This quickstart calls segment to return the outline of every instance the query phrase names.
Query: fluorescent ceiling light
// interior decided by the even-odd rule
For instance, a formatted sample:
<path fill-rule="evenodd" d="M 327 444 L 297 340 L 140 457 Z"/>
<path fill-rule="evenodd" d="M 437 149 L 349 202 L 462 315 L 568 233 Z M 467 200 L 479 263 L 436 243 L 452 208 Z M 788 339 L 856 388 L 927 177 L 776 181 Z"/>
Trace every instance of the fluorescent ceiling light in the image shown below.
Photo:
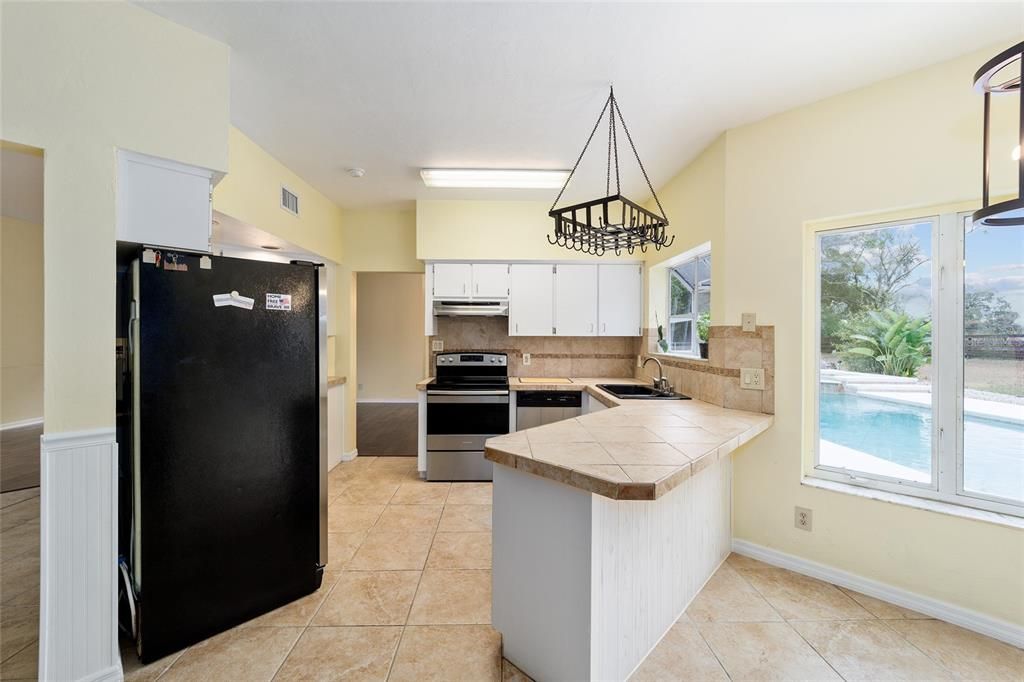
<path fill-rule="evenodd" d="M 481 169 L 422 169 L 420 174 L 426 186 L 448 188 L 499 188 L 522 189 L 555 189 L 563 186 L 570 171 L 565 170 L 482 169 Z"/>

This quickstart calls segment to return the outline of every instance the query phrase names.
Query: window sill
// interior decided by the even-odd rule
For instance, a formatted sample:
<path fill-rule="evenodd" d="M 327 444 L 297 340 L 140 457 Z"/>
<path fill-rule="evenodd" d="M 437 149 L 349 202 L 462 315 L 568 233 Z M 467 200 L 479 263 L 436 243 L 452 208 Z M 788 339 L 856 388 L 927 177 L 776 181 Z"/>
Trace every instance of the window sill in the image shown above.
<path fill-rule="evenodd" d="M 654 352 L 647 355 L 649 355 L 661 358 L 676 359 L 682 359 L 690 361 L 706 363 L 710 361 L 706 358 L 702 358 L 698 355 L 682 353 L 662 352 Z"/>
<path fill-rule="evenodd" d="M 913 508 L 1018 529 L 1024 529 L 1024 518 L 935 500 L 859 486 L 807 476 L 801 478 L 801 485 Z"/>

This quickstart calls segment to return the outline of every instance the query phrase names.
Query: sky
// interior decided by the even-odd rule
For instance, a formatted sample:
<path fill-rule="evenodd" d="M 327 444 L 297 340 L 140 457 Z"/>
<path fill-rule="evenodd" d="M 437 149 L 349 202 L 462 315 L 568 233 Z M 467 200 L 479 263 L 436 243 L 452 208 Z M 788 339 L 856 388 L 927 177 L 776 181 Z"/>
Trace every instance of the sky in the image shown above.
<path fill-rule="evenodd" d="M 1024 227 L 982 228 L 973 229 L 966 218 L 967 231 L 965 237 L 965 288 L 969 291 L 990 290 L 1009 302 L 1011 306 L 1019 315 L 1018 322 L 1024 325 Z M 882 229 L 903 231 L 907 237 L 915 240 L 928 260 L 917 267 L 908 279 L 908 284 L 900 293 L 900 298 L 906 311 L 912 315 L 921 316 L 930 315 L 933 302 L 932 283 L 932 255 L 934 250 L 933 229 L 935 223 L 928 221 L 887 227 Z"/>

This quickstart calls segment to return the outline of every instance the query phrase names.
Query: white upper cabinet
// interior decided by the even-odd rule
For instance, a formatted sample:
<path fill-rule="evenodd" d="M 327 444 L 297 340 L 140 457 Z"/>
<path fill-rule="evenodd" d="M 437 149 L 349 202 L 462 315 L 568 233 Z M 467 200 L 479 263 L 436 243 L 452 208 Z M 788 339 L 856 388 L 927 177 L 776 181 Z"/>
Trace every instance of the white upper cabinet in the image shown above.
<path fill-rule="evenodd" d="M 120 150 L 118 154 L 117 197 L 117 240 L 166 247 L 202 251 L 210 251 L 211 223 L 211 181 L 213 173 L 209 170 L 151 156 Z"/>
<path fill-rule="evenodd" d="M 589 336 L 598 334 L 598 266 L 593 264 L 559 264 L 556 269 L 555 278 L 555 320 L 556 336 Z"/>
<path fill-rule="evenodd" d="M 509 336 L 551 336 L 554 325 L 554 279 L 552 273 L 552 264 L 511 264 L 510 269 L 509 327 Z"/>
<path fill-rule="evenodd" d="M 471 297 L 472 277 L 472 266 L 467 263 L 434 263 L 433 268 L 433 298 L 467 298 Z"/>
<path fill-rule="evenodd" d="M 599 336 L 635 336 L 640 335 L 642 298 L 642 266 L 634 264 L 602 264 L 598 266 Z"/>
<path fill-rule="evenodd" d="M 472 264 L 472 296 L 482 298 L 505 298 L 509 296 L 509 264 L 489 264 Z"/>

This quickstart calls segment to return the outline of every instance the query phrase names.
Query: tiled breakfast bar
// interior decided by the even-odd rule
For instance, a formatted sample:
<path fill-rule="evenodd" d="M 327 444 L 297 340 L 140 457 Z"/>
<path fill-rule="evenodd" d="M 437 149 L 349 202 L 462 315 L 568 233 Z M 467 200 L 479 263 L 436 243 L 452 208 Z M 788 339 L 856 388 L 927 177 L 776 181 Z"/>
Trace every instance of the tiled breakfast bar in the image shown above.
<path fill-rule="evenodd" d="M 771 415 L 728 409 L 698 401 L 617 400 L 595 386 L 603 380 L 574 378 L 571 385 L 543 386 L 548 390 L 580 390 L 608 409 L 488 440 L 485 456 L 494 463 L 493 498 L 493 625 L 502 635 L 504 656 L 534 679 L 625 680 L 665 634 L 731 550 L 731 453 L 774 423 Z M 538 390 L 538 385 L 510 381 L 511 390 Z"/>

